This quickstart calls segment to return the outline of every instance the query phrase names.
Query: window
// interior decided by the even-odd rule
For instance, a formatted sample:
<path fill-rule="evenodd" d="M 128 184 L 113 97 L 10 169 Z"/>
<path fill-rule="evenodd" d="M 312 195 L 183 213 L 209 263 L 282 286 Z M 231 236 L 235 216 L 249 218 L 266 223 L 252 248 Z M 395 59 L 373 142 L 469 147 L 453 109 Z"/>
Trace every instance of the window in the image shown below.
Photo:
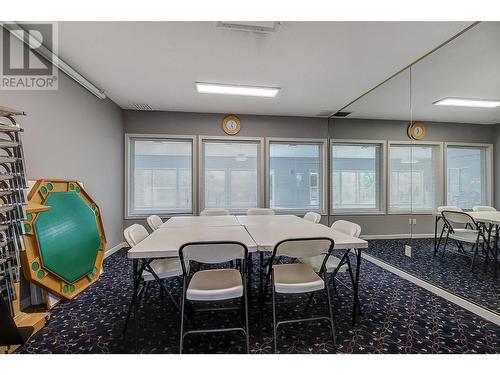
<path fill-rule="evenodd" d="M 389 149 L 389 166 L 390 170 L 389 177 L 389 188 L 390 192 L 389 199 L 389 211 L 399 213 L 414 212 L 431 212 L 441 204 L 441 188 L 442 184 L 441 173 L 441 144 L 390 144 Z"/>
<path fill-rule="evenodd" d="M 175 138 L 159 138 L 136 136 L 128 136 L 128 188 L 127 210 L 128 216 L 145 216 L 151 214 L 191 213 L 193 211 L 192 204 L 192 193 L 193 139 Z"/>
<path fill-rule="evenodd" d="M 463 146 L 447 145 L 447 204 L 457 206 L 466 209 L 470 209 L 476 205 L 490 205 L 489 187 L 490 173 L 489 167 L 490 161 L 489 151 L 487 146 Z"/>
<path fill-rule="evenodd" d="M 383 190 L 381 186 L 383 181 L 382 172 L 383 150 L 382 143 L 376 143 L 334 142 L 332 146 L 332 208 L 334 212 L 378 212 L 382 210 Z"/>
<path fill-rule="evenodd" d="M 324 140 L 309 140 L 293 141 L 282 139 L 269 139 L 269 199 L 270 207 L 276 210 L 297 212 L 316 211 L 322 212 L 324 208 L 323 202 L 324 156 Z"/>
<path fill-rule="evenodd" d="M 257 140 L 227 140 L 204 138 L 202 142 L 202 167 L 201 188 L 202 208 L 225 208 L 235 212 L 244 212 L 248 208 L 260 206 L 260 178 L 261 142 Z"/>

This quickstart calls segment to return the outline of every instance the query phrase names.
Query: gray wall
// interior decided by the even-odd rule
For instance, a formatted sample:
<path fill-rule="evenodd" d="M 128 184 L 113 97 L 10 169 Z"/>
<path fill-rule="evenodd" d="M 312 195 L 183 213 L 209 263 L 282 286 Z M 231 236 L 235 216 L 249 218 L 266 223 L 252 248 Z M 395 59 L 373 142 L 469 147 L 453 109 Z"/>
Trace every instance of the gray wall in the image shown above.
<path fill-rule="evenodd" d="M 407 235 L 411 232 L 415 235 L 426 235 L 434 232 L 434 224 L 432 215 L 424 215 L 380 214 L 378 215 L 362 215 L 334 216 L 334 220 L 342 219 L 354 221 L 361 225 L 365 236 L 392 235 Z M 425 122 L 426 128 L 426 141 L 454 142 L 489 143 L 494 144 L 494 158 L 493 163 L 496 180 L 500 180 L 500 162 L 495 162 L 498 160 L 500 143 L 500 133 L 497 126 L 490 125 Z M 329 124 L 331 137 L 335 139 L 359 139 L 407 141 L 408 139 L 406 132 L 408 122 L 401 121 L 368 120 L 346 119 L 333 119 Z M 416 224 L 410 228 L 409 217 L 416 218 Z M 500 191 L 494 193 L 494 198 L 500 199 Z M 498 146 L 493 143 L 496 138 Z M 494 186 L 500 187 L 500 182 Z"/>
<path fill-rule="evenodd" d="M 226 136 L 221 127 L 222 121 L 226 114 L 191 113 L 181 112 L 163 112 L 159 111 L 145 112 L 126 110 L 124 114 L 124 127 L 125 133 L 188 135 Z M 324 118 L 313 118 L 291 117 L 272 116 L 238 115 L 241 121 L 242 129 L 236 137 L 278 137 L 301 138 L 328 138 L 328 121 Z M 144 224 L 146 220 L 124 220 L 124 227 L 136 222 Z"/>
<path fill-rule="evenodd" d="M 342 119 L 335 119 L 328 124 L 327 119 L 268 116 L 259 116 L 241 115 L 242 129 L 238 136 L 257 137 L 321 138 L 327 138 L 329 130 L 331 137 L 341 139 L 408 140 L 406 133 L 407 122 L 398 121 Z M 225 136 L 220 126 L 225 114 L 210 114 L 171 112 L 148 112 L 124 111 L 124 129 L 127 133 Z M 407 236 L 410 232 L 408 221 L 409 217 L 415 217 L 418 223 L 412 227 L 413 234 L 428 234 L 433 233 L 433 220 L 431 215 L 384 215 L 352 215 L 324 217 L 323 222 L 343 219 L 355 221 L 361 225 L 365 236 L 380 235 L 396 235 Z M 426 123 L 427 135 L 425 140 L 432 141 L 463 142 L 494 143 L 494 136 L 500 144 L 500 133 L 495 126 L 487 125 L 444 123 Z M 125 220 L 125 225 L 130 225 L 135 220 Z M 497 169 L 500 163 L 493 163 Z"/>
<path fill-rule="evenodd" d="M 108 248 L 115 246 L 123 241 L 122 229 L 123 207 L 123 133 L 122 110 L 110 100 L 100 100 L 64 74 L 59 73 L 59 89 L 55 91 L 0 91 L 0 105 L 22 110 L 27 113 L 27 117 L 19 117 L 19 122 L 24 129 L 23 140 L 28 178 L 33 179 L 47 177 L 76 179 L 84 183 L 85 188 L 101 208 L 108 242 Z"/>

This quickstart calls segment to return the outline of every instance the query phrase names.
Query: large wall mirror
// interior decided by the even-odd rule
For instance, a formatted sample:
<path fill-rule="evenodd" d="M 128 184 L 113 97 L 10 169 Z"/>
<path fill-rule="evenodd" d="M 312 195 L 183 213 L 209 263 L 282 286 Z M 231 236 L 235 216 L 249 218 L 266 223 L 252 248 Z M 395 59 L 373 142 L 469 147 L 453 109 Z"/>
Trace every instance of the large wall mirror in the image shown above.
<path fill-rule="evenodd" d="M 495 185 L 495 179 L 500 180 L 500 163 L 494 155 L 500 155 L 500 105 L 494 101 L 500 101 L 500 22 L 484 22 L 475 25 L 342 109 L 342 113 L 329 119 L 329 135 L 331 139 L 332 197 L 330 222 L 342 218 L 360 223 L 371 245 L 366 254 L 377 262 L 396 268 L 488 310 L 500 314 L 500 284 L 494 274 L 495 238 L 498 221 L 483 219 L 488 216 L 477 211 L 500 209 L 500 181 Z M 475 222 L 480 225 L 481 232 L 478 246 L 472 231 L 466 233 L 474 240 L 456 241 L 455 234 L 473 227 Z M 466 213 L 461 216 L 452 214 L 445 221 L 438 208 L 445 211 L 458 210 Z M 465 220 L 474 220 L 468 226 Z"/>

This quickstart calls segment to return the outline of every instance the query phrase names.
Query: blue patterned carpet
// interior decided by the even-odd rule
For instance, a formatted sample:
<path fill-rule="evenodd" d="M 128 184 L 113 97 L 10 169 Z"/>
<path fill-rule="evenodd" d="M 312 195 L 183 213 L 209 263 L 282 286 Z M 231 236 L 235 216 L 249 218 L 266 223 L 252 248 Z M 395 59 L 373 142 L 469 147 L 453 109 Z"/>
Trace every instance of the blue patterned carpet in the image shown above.
<path fill-rule="evenodd" d="M 350 325 L 351 297 L 339 287 L 339 295 L 334 297 L 334 310 L 338 339 L 336 352 L 331 344 L 328 323 L 301 323 L 287 326 L 279 330 L 279 352 L 285 353 L 500 353 L 500 327 L 486 321 L 366 261 L 362 265 L 361 300 L 365 315 L 355 327 Z M 97 283 L 73 300 L 61 303 L 53 309 L 51 321 L 25 345 L 18 351 L 24 353 L 134 353 L 133 322 L 126 336 L 121 333 L 132 289 L 131 276 L 131 262 L 127 260 L 125 251 L 121 251 L 105 260 L 105 272 Z M 140 313 L 139 339 L 138 348 L 141 353 L 178 353 L 178 327 L 179 315 L 166 299 L 160 300 L 157 287 L 153 287 Z M 187 336 L 184 349 L 188 353 L 244 353 L 245 342 L 241 333 Z M 255 289 L 250 307 L 251 353 L 272 353 L 272 318 L 270 305 L 265 308 L 262 337 L 257 329 L 259 318 L 256 298 L 257 294 Z M 208 313 L 194 321 L 205 329 L 215 324 L 230 324 L 239 321 L 235 313 Z M 290 304 L 279 303 L 278 311 L 281 318 L 296 317 L 303 311 L 306 298 L 297 298 Z M 174 281 L 170 286 L 179 294 L 178 284 Z M 317 308 L 326 310 L 326 304 L 318 301 Z"/>
<path fill-rule="evenodd" d="M 461 297 L 500 314 L 500 272 L 496 279 L 494 277 L 492 260 L 490 259 L 488 268 L 485 273 L 485 266 L 484 257 L 476 259 L 475 266 L 473 272 L 469 272 L 470 261 L 469 259 L 454 253 L 457 249 L 454 243 L 449 242 L 444 260 L 440 257 L 443 245 L 437 257 L 433 256 L 434 247 L 432 239 L 412 239 L 412 258 L 405 256 L 404 251 L 404 245 L 409 243 L 407 239 L 400 240 L 370 240 L 367 253 L 373 256 L 441 288 L 449 291 Z M 471 246 L 465 246 L 467 252 Z"/>

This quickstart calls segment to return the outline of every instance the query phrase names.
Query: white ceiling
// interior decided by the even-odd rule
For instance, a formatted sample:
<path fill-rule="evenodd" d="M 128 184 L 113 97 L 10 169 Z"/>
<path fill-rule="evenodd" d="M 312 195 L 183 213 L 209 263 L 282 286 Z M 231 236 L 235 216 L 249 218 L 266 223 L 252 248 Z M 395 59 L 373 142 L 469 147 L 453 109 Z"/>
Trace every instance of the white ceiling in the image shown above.
<path fill-rule="evenodd" d="M 481 23 L 437 51 L 411 67 L 411 115 L 413 120 L 428 121 L 493 124 L 500 123 L 500 108 L 491 109 L 435 106 L 433 102 L 446 97 L 455 97 L 493 99 L 500 100 L 500 22 Z M 348 118 L 367 118 L 405 120 L 410 120 L 410 71 L 406 70 L 345 109 L 353 113 Z"/>
<path fill-rule="evenodd" d="M 305 116 L 315 116 L 323 110 L 336 111 L 357 97 L 468 26 L 469 22 L 285 22 L 274 33 L 255 33 L 218 28 L 215 22 L 60 22 L 59 27 L 59 56 L 104 91 L 109 97 L 123 108 L 131 108 L 131 103 L 147 103 L 157 110 Z M 275 99 L 199 94 L 195 92 L 194 81 L 282 87 L 281 91 Z"/>

